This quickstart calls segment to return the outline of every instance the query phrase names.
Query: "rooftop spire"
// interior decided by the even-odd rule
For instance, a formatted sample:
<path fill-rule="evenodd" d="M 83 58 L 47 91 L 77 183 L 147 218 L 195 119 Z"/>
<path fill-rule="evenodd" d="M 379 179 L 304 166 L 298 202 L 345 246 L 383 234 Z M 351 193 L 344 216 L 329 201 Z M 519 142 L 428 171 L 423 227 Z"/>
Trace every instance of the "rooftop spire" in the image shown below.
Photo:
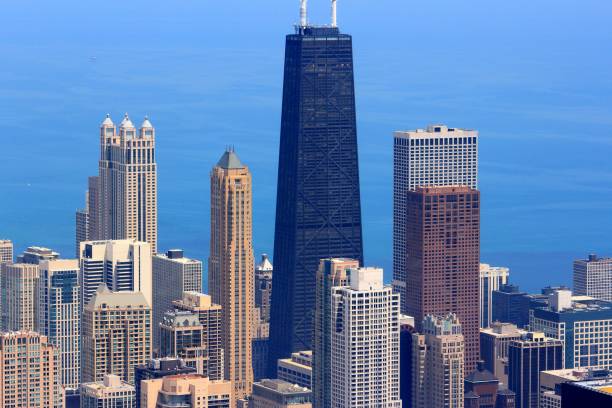
<path fill-rule="evenodd" d="M 331 26 L 335 28 L 336 26 L 337 28 L 337 0 L 331 0 Z"/>
<path fill-rule="evenodd" d="M 307 0 L 299 0 L 301 1 L 300 8 L 300 26 L 304 28 L 307 24 Z"/>
<path fill-rule="evenodd" d="M 107 114 L 106 117 L 102 123 L 102 126 L 114 126 L 114 122 L 113 124 L 111 117 L 110 119 L 110 114 Z"/>

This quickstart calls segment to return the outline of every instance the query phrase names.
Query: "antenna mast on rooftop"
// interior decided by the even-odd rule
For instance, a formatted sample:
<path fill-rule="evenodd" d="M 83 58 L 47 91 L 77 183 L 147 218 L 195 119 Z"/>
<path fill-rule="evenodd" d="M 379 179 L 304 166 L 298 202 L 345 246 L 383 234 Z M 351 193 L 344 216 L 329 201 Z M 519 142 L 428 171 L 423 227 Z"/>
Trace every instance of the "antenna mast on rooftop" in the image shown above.
<path fill-rule="evenodd" d="M 337 0 L 331 0 L 331 26 L 335 28 L 336 26 L 337 28 Z"/>
<path fill-rule="evenodd" d="M 301 0 L 300 3 L 300 26 L 304 28 L 307 24 L 307 0 Z"/>

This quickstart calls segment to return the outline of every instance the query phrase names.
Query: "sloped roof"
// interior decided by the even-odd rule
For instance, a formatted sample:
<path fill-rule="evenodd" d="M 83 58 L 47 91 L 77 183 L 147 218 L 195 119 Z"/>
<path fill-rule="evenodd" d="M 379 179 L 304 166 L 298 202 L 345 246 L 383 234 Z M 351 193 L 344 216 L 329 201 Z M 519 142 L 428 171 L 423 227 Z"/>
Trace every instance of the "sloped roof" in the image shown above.
<path fill-rule="evenodd" d="M 225 169 L 236 169 L 245 168 L 236 154 L 233 150 L 228 149 L 224 153 L 218 162 L 216 166 Z"/>

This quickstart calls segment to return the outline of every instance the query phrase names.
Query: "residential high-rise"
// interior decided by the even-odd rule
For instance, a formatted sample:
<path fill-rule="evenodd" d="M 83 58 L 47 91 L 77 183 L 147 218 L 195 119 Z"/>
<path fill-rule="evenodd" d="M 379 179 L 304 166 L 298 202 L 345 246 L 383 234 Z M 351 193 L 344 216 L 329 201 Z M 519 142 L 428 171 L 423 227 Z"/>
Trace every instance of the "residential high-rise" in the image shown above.
<path fill-rule="evenodd" d="M 234 399 L 241 399 L 250 394 L 253 380 L 252 359 L 252 324 L 254 301 L 254 258 L 252 242 L 252 185 L 251 174 L 248 168 L 242 164 L 233 150 L 227 150 L 211 172 L 211 229 L 209 269 L 209 292 L 212 297 L 212 301 L 222 306 L 222 330 L 223 348 L 225 352 L 225 379 L 232 381 Z"/>
<path fill-rule="evenodd" d="M 474 371 L 479 355 L 479 268 L 480 246 L 480 193 L 469 187 L 443 187 L 423 188 L 419 187 L 414 191 L 407 192 L 406 219 L 406 297 L 405 302 L 407 314 L 415 318 L 417 331 L 421 331 L 421 323 L 427 314 L 443 316 L 449 313 L 455 313 L 461 323 L 462 333 L 465 339 L 465 370 L 469 372 Z"/>
<path fill-rule="evenodd" d="M 274 267 L 268 373 L 274 375 L 278 358 L 288 358 L 295 351 L 312 349 L 316 273 L 320 259 L 339 257 L 355 258 L 363 265 L 363 251 L 353 62 L 352 37 L 340 31 L 337 26 L 312 26 L 304 18 L 293 34 L 286 36 L 285 58 L 274 247 Z"/>
<path fill-rule="evenodd" d="M 46 337 L 32 331 L 11 331 L 0 333 L 0 406 L 5 408 L 14 407 L 30 407 L 63 408 L 60 374 L 58 368 L 60 364 L 58 349 L 50 344 Z"/>
<path fill-rule="evenodd" d="M 402 313 L 409 313 L 405 302 L 409 296 L 406 292 L 406 284 L 409 279 L 406 248 L 407 220 L 406 215 L 407 193 L 421 187 L 450 186 L 466 186 L 476 189 L 478 185 L 478 131 L 450 128 L 444 125 L 432 125 L 424 129 L 409 131 L 398 131 L 394 133 L 393 184 L 393 284 L 396 291 L 402 295 Z"/>
<path fill-rule="evenodd" d="M 254 383 L 252 396 L 249 402 L 249 408 L 312 408 L 311 397 L 311 390 L 307 388 L 288 382 L 278 379 L 265 379 L 259 382 Z"/>
<path fill-rule="evenodd" d="M 394 293 L 391 286 L 383 286 L 383 270 L 378 268 L 357 268 L 350 271 L 350 286 L 332 288 L 331 308 L 334 326 L 330 328 L 331 348 L 331 406 L 336 408 L 349 407 L 370 407 L 374 406 L 383 408 L 401 407 L 399 392 L 399 295 Z"/>
<path fill-rule="evenodd" d="M 530 313 L 530 330 L 541 331 L 548 337 L 564 341 L 565 359 L 565 368 L 601 368 L 612 369 L 612 349 L 607 346 L 612 344 L 612 302 L 593 299 L 583 299 L 572 297 L 571 291 L 565 290 L 559 290 L 549 295 L 549 306 L 532 309 Z"/>
<path fill-rule="evenodd" d="M 255 305 L 260 311 L 261 321 L 268 323 L 270 319 L 270 308 L 272 288 L 273 266 L 266 254 L 263 254 L 260 263 L 255 268 Z"/>
<path fill-rule="evenodd" d="M 594 254 L 590 254 L 586 260 L 575 260 L 573 266 L 573 288 L 576 295 L 590 296 L 600 300 L 612 302 L 612 258 L 599 258 Z"/>
<path fill-rule="evenodd" d="M 462 327 L 456 315 L 449 314 L 444 317 L 439 317 L 427 315 L 421 325 L 424 333 L 413 335 L 413 343 L 412 365 L 413 369 L 412 388 L 412 408 L 463 408 L 464 394 L 464 337 L 461 333 Z"/>
<path fill-rule="evenodd" d="M 127 239 L 125 240 L 93 241 L 82 242 L 80 252 L 80 265 L 81 269 L 80 280 L 82 303 L 83 307 L 87 304 L 99 286 L 103 283 L 112 291 L 135 291 L 142 292 L 147 300 L 148 304 L 152 304 L 152 266 L 151 247 L 148 243 Z"/>
<path fill-rule="evenodd" d="M 99 179 L 89 179 L 91 200 L 97 204 L 95 208 L 90 207 L 90 211 L 97 219 L 90 223 L 90 236 L 95 240 L 122 239 L 130 239 L 149 243 L 154 254 L 157 250 L 157 170 L 155 152 L 155 130 L 146 116 L 138 132 L 126 113 L 117 130 L 109 115 L 101 124 L 100 133 Z M 91 184 L 98 182 L 92 188 Z"/>
<path fill-rule="evenodd" d="M 412 402 L 412 386 L 413 378 L 415 373 L 412 368 L 413 344 L 413 335 L 416 333 L 414 319 L 405 315 L 400 315 L 400 398 L 404 407 L 408 407 Z"/>
<path fill-rule="evenodd" d="M 285 359 L 280 359 L 278 362 L 277 378 L 285 381 L 289 383 L 294 384 L 311 389 L 313 388 L 312 371 L 313 355 L 312 351 L 301 351 L 292 354 L 291 358 Z"/>
<path fill-rule="evenodd" d="M 555 370 L 563 368 L 563 345 L 562 341 L 554 339 L 546 338 L 543 333 L 529 332 L 520 340 L 512 341 L 509 346 L 509 357 L 508 388 L 516 393 L 516 408 L 538 408 L 539 394 L 540 390 L 539 381 L 539 372 L 547 370 Z"/>
<path fill-rule="evenodd" d="M 331 408 L 331 389 L 332 385 L 331 376 L 331 338 L 333 317 L 332 298 L 332 291 L 334 287 L 350 286 L 350 270 L 359 268 L 359 261 L 354 259 L 340 258 L 328 258 L 320 261 L 316 277 L 316 299 L 314 321 L 312 373 L 313 377 L 312 385 L 313 395 L 313 405 L 318 408 Z"/>
<path fill-rule="evenodd" d="M 63 260 L 42 261 L 39 265 L 40 275 L 38 297 L 39 308 L 38 319 L 39 332 L 48 338 L 49 342 L 58 348 L 61 362 L 59 366 L 61 382 L 67 393 L 77 393 L 80 383 L 81 368 L 80 359 L 80 290 L 78 281 L 79 269 L 79 264 L 77 259 Z"/>
<path fill-rule="evenodd" d="M 4 264 L 2 268 L 2 276 L 0 280 L 2 305 L 2 330 L 7 331 L 34 331 L 38 330 L 38 314 L 39 310 L 38 297 L 38 289 L 40 273 L 38 264 L 15 263 L 17 264 Z"/>
<path fill-rule="evenodd" d="M 198 314 L 190 311 L 186 311 L 172 310 L 165 313 L 160 325 L 160 338 L 159 357 L 177 357 L 184 361 L 187 366 L 195 368 L 197 373 L 208 376 L 208 360 L 206 344 L 206 337 L 199 319 Z"/>
<path fill-rule="evenodd" d="M 181 300 L 184 292 L 189 291 L 198 292 L 202 292 L 202 262 L 194 259 L 186 258 L 182 250 L 178 249 L 172 249 L 163 254 L 157 254 L 152 259 L 153 323 L 153 346 L 156 351 L 159 347 L 159 325 L 163 317 L 165 312 L 173 309 L 172 301 Z"/>
<path fill-rule="evenodd" d="M 207 378 L 200 375 L 192 374 L 186 375 L 178 375 L 168 376 L 157 379 L 150 379 L 142 381 L 141 386 L 141 391 L 140 408 L 180 407 L 235 408 L 234 399 L 232 395 L 232 386 L 230 381 L 212 381 Z"/>
<path fill-rule="evenodd" d="M 4 239 L 0 239 L 0 265 L 4 263 L 12 263 L 13 261 L 13 245 L 12 241 Z"/>
<path fill-rule="evenodd" d="M 144 295 L 139 292 L 111 292 L 105 285 L 101 285 L 84 309 L 82 320 L 82 382 L 94 382 L 103 381 L 105 374 L 115 374 L 128 383 L 134 381 L 134 370 L 136 366 L 145 364 L 151 357 L 151 308 Z"/>
<path fill-rule="evenodd" d="M 88 240 L 95 241 L 103 239 L 102 226 L 102 214 L 101 201 L 102 199 L 100 189 L 100 176 L 90 176 L 88 179 L 88 187 L 86 199 L 87 199 L 85 206 L 87 210 L 88 216 L 87 232 Z M 78 251 L 80 248 L 80 244 L 79 246 Z"/>
<path fill-rule="evenodd" d="M 89 193 L 87 190 L 85 198 L 85 207 L 76 211 L 75 216 L 75 248 L 76 258 L 78 258 L 80 253 L 80 242 L 87 241 L 91 240 L 89 233 L 90 228 L 89 225 Z"/>
<path fill-rule="evenodd" d="M 494 267 L 488 264 L 480 264 L 480 316 L 481 328 L 486 328 L 490 326 L 493 321 L 492 316 L 492 297 L 493 291 L 497 291 L 501 286 L 508 283 L 509 273 L 509 268 L 503 267 Z"/>
<path fill-rule="evenodd" d="M 493 322 L 490 328 L 480 329 L 480 356 L 484 363 L 484 367 L 491 372 L 504 384 L 508 384 L 508 350 L 510 342 L 521 339 L 527 332 L 521 329 L 518 329 L 516 325 L 509 323 Z"/>
<path fill-rule="evenodd" d="M 185 292 L 181 300 L 173 301 L 174 310 L 192 312 L 198 315 L 205 339 L 204 339 L 207 352 L 207 368 L 206 375 L 212 380 L 220 380 L 224 379 L 224 354 L 222 338 L 222 309 L 220 305 L 213 304 L 211 296 L 195 292 Z"/>
<path fill-rule="evenodd" d="M 80 408 L 136 408 L 135 387 L 122 380 L 119 376 L 111 374 L 105 374 L 102 382 L 96 382 L 86 383 L 81 386 L 80 394 Z"/>
<path fill-rule="evenodd" d="M 195 374 L 196 372 L 195 368 L 187 367 L 182 360 L 175 358 L 158 358 L 148 361 L 145 365 L 141 365 L 135 368 L 135 375 L 134 382 L 136 394 L 136 407 L 139 408 L 141 399 L 141 385 L 143 380 L 158 379 L 174 375 Z"/>
<path fill-rule="evenodd" d="M 36 246 L 30 246 L 21 254 L 17 258 L 17 263 L 35 264 L 39 264 L 42 260 L 51 260 L 59 258 L 60 254 L 48 248 Z"/>

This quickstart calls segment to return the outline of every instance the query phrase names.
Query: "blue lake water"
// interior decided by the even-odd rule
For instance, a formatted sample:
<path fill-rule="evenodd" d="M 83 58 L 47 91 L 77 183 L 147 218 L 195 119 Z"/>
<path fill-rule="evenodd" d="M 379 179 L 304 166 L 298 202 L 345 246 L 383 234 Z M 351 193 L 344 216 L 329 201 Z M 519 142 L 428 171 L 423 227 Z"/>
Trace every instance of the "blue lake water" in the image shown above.
<path fill-rule="evenodd" d="M 159 173 L 159 248 L 183 247 L 191 257 L 206 259 L 208 253 L 209 217 L 209 172 L 227 145 L 234 145 L 241 159 L 250 166 L 254 176 L 254 237 L 256 253 L 272 252 L 284 41 L 297 17 L 298 1 L 269 0 L 265 2 L 230 1 L 215 2 L 188 0 L 154 4 L 142 1 L 37 2 L 6 0 L 0 18 L 0 235 L 14 240 L 18 251 L 32 244 L 48 246 L 70 257 L 74 252 L 74 210 L 82 206 L 88 175 L 97 174 L 98 127 L 107 112 L 118 122 L 126 110 L 138 124 L 147 113 L 156 127 Z M 610 53 L 612 4 L 600 1 L 519 0 L 503 5 L 485 0 L 416 2 L 339 0 L 340 29 L 354 35 L 361 179 L 366 264 L 384 266 L 388 280 L 391 274 L 392 130 L 423 127 L 432 122 L 480 130 L 480 188 L 482 192 L 482 261 L 510 267 L 512 280 L 530 291 L 548 284 L 571 284 L 571 260 L 591 252 L 612 256 L 612 163 L 612 57 Z M 327 2 L 311 2 L 311 21 L 327 22 Z"/>

